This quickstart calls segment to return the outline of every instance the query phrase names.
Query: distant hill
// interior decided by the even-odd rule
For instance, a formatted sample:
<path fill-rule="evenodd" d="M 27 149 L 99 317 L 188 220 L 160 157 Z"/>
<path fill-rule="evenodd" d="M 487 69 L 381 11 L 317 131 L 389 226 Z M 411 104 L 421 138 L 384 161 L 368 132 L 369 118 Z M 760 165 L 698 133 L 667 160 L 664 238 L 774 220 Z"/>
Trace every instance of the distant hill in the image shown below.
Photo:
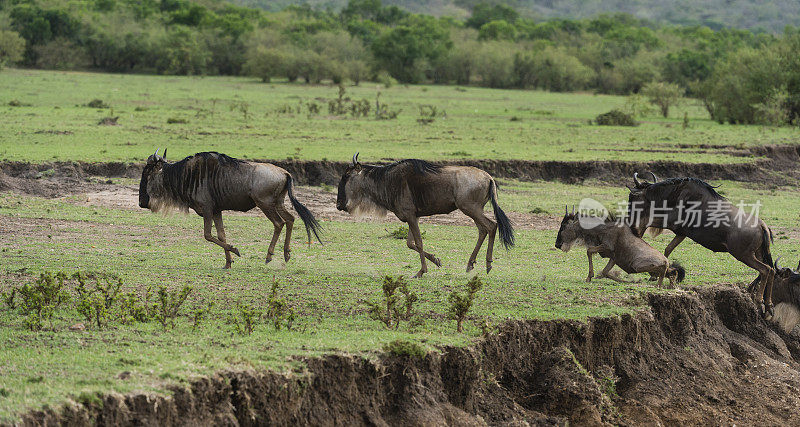
<path fill-rule="evenodd" d="M 753 29 L 762 29 L 769 32 L 781 33 L 786 25 L 800 26 L 800 1 L 796 0 L 535 0 L 510 0 L 503 2 L 515 8 L 524 16 L 541 19 L 557 17 L 566 18 L 587 18 L 603 13 L 623 12 L 655 22 L 688 25 L 705 25 L 715 29 L 726 27 Z M 478 0 L 383 0 L 384 5 L 395 5 L 415 13 L 454 16 L 460 18 L 468 16 L 472 7 Z M 242 4 L 258 7 L 268 10 L 279 10 L 289 5 L 298 5 L 307 4 L 315 8 L 339 10 L 346 4 L 348 0 L 235 0 Z"/>

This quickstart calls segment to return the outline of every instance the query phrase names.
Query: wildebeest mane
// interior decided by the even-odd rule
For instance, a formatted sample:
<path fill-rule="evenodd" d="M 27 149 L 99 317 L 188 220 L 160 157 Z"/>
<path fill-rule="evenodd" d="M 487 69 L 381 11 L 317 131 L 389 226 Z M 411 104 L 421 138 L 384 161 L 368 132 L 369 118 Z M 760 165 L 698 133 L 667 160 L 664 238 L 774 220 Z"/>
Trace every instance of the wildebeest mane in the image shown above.
<path fill-rule="evenodd" d="M 381 166 L 373 165 L 361 165 L 365 170 L 365 176 L 373 181 L 378 192 L 375 202 L 383 208 L 391 210 L 400 194 L 401 187 L 404 181 L 409 185 L 416 206 L 420 207 L 426 204 L 427 192 L 436 190 L 420 184 L 420 179 L 432 174 L 438 174 L 443 166 L 417 159 L 405 159 L 390 164 Z"/>
<path fill-rule="evenodd" d="M 679 197 L 686 197 L 688 192 L 689 200 L 726 200 L 723 196 L 716 192 L 715 187 L 698 178 L 690 177 L 685 177 L 681 178 L 669 178 L 649 186 L 646 191 L 649 199 L 654 200 L 665 200 L 676 203 Z"/>
<path fill-rule="evenodd" d="M 385 181 L 388 176 L 394 172 L 400 172 L 406 175 L 410 172 L 419 175 L 433 174 L 437 173 L 441 170 L 442 166 L 418 159 L 405 159 L 386 165 L 362 165 L 365 170 L 366 174 L 377 182 Z M 412 168 L 409 170 L 408 166 Z"/>
<path fill-rule="evenodd" d="M 172 164 L 165 164 L 163 170 L 163 179 L 164 187 L 171 199 L 184 209 L 190 207 L 193 195 L 203 182 L 213 183 L 228 169 L 236 169 L 246 162 L 217 152 L 200 152 Z M 209 192 L 214 200 L 220 200 L 221 196 L 218 186 L 213 184 L 208 186 Z"/>

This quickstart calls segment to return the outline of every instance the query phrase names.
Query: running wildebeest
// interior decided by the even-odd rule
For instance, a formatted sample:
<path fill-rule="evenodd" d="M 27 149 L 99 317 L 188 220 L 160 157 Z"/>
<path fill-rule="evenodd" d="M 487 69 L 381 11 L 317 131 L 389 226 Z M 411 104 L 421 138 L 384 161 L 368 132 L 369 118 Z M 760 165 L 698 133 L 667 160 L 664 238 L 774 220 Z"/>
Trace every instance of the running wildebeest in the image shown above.
<path fill-rule="evenodd" d="M 420 254 L 421 268 L 414 277 L 419 278 L 427 271 L 426 258 L 437 266 L 441 266 L 440 260 L 432 254 L 424 251 L 418 221 L 420 217 L 449 213 L 458 209 L 474 220 L 479 232 L 478 241 L 468 261 L 467 272 L 473 269 L 479 251 L 487 235 L 489 236 L 486 255 L 486 272 L 490 272 L 495 235 L 499 226 L 501 239 L 506 250 L 515 245 L 512 224 L 497 203 L 496 184 L 493 178 L 483 170 L 466 166 L 443 166 L 416 159 L 406 159 L 385 166 L 365 165 L 359 164 L 357 152 L 341 179 L 338 189 L 337 209 L 356 215 L 371 214 L 382 216 L 389 210 L 410 227 L 406 245 Z M 491 200 L 497 224 L 484 215 L 484 205 Z"/>
<path fill-rule="evenodd" d="M 771 320 L 777 324 L 787 333 L 791 332 L 800 321 L 800 262 L 796 271 L 786 267 L 779 267 L 777 258 L 774 264 L 775 274 L 772 297 L 772 301 L 775 305 L 774 310 L 774 315 Z"/>
<path fill-rule="evenodd" d="M 661 287 L 664 277 L 668 277 L 673 289 L 676 282 L 681 282 L 685 275 L 685 270 L 677 263 L 670 264 L 669 260 L 657 250 L 635 235 L 630 227 L 617 221 L 611 217 L 604 218 L 565 212 L 565 216 L 562 220 L 555 244 L 556 248 L 567 252 L 575 245 L 581 245 L 586 247 L 589 266 L 589 272 L 585 282 L 590 282 L 594 276 L 593 255 L 599 253 L 601 257 L 610 259 L 598 277 L 606 277 L 618 282 L 625 282 L 610 272 L 615 264 L 628 274 L 649 272 L 658 276 L 658 286 Z"/>
<path fill-rule="evenodd" d="M 240 257 L 239 250 L 227 243 L 221 215 L 223 210 L 247 211 L 258 206 L 275 227 L 266 258 L 267 264 L 271 261 L 278 238 L 284 225 L 286 229 L 284 248 L 284 257 L 287 262 L 290 258 L 290 243 L 294 217 L 285 208 L 283 203 L 287 193 L 294 208 L 304 222 L 310 244 L 312 231 L 319 241 L 318 233 L 320 226 L 310 211 L 294 197 L 292 176 L 285 170 L 272 164 L 242 161 L 217 152 L 201 152 L 174 163 L 167 162 L 157 151 L 149 157 L 142 173 L 139 192 L 139 207 L 156 212 L 171 208 L 176 208 L 185 212 L 190 208 L 204 219 L 204 238 L 220 246 L 225 250 L 226 262 L 225 268 L 230 268 L 232 261 L 231 252 Z M 217 238 L 211 234 L 212 220 L 217 228 Z"/>
<path fill-rule="evenodd" d="M 656 235 L 664 229 L 672 230 L 676 235 L 664 251 L 667 257 L 686 237 L 715 252 L 728 252 L 736 259 L 757 271 L 759 275 L 750 286 L 755 290 L 754 299 L 765 318 L 773 316 L 772 291 L 774 272 L 770 246 L 773 237 L 771 231 L 761 219 L 747 214 L 715 191 L 714 187 L 697 178 L 671 178 L 660 181 L 651 173 L 654 182 L 640 181 L 636 172 L 633 177 L 635 186 L 630 189 L 628 208 L 631 224 L 636 235 L 641 238 L 647 228 L 655 229 Z"/>

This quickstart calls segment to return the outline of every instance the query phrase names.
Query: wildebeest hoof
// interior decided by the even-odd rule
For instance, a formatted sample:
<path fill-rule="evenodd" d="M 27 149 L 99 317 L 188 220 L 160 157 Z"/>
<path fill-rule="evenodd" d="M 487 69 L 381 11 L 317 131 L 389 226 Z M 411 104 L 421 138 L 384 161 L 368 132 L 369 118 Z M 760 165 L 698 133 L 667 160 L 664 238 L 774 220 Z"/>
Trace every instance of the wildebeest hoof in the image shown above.
<path fill-rule="evenodd" d="M 232 246 L 230 248 L 230 252 L 231 252 L 240 257 L 241 257 L 240 253 L 238 249 Z"/>
<path fill-rule="evenodd" d="M 440 259 L 436 257 L 432 257 L 432 258 L 431 262 L 438 267 L 441 267 L 441 263 Z"/>
<path fill-rule="evenodd" d="M 471 262 L 467 264 L 466 272 L 470 272 L 474 267 L 474 263 Z"/>
<path fill-rule="evenodd" d="M 493 266 L 489 263 L 487 263 L 486 268 L 486 272 L 487 274 L 491 271 L 492 267 Z"/>
<path fill-rule="evenodd" d="M 289 261 L 291 257 L 289 252 L 285 252 L 284 255 L 285 262 L 288 262 Z"/>
<path fill-rule="evenodd" d="M 222 268 L 226 269 L 230 269 L 232 264 L 232 262 L 229 262 Z"/>
<path fill-rule="evenodd" d="M 585 280 L 586 283 L 590 283 L 592 280 L 593 276 L 589 275 L 591 276 L 588 276 Z"/>
<path fill-rule="evenodd" d="M 422 277 L 425 272 L 426 271 L 420 270 L 412 277 L 415 279 L 417 279 L 422 278 Z"/>

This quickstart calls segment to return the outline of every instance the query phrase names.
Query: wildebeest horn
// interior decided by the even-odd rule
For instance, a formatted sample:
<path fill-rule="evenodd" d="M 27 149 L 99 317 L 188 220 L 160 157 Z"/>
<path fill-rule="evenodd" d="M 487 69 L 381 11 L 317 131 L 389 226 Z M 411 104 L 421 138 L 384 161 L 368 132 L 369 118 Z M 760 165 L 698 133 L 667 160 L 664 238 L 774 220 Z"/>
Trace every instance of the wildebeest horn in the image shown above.
<path fill-rule="evenodd" d="M 568 207 L 569 206 L 565 205 L 565 215 L 569 214 L 568 213 Z"/>
<path fill-rule="evenodd" d="M 800 272 L 800 260 L 798 263 L 797 272 Z"/>
<path fill-rule="evenodd" d="M 167 148 L 165 148 L 165 149 L 162 156 L 163 159 L 166 159 L 167 152 Z"/>
<path fill-rule="evenodd" d="M 649 172 L 653 179 L 653 183 L 654 183 L 658 182 L 657 178 L 654 174 L 653 172 Z M 166 151 L 165 152 L 166 154 Z"/>
<path fill-rule="evenodd" d="M 639 180 L 638 179 L 638 172 L 635 172 L 633 176 L 634 182 L 637 188 L 638 187 L 641 185 L 641 184 Z"/>
<path fill-rule="evenodd" d="M 776 271 L 777 270 L 780 268 L 778 264 L 779 259 L 780 261 L 781 256 L 779 256 L 775 259 L 774 263 L 774 267 Z"/>
<path fill-rule="evenodd" d="M 356 153 L 355 153 L 352 160 L 352 164 L 355 166 L 357 163 L 358 165 L 358 158 L 359 152 L 358 152 Z"/>
<path fill-rule="evenodd" d="M 161 149 L 159 148 L 158 147 L 154 154 L 154 156 L 158 157 L 156 156 L 158 156 L 158 151 Z"/>

